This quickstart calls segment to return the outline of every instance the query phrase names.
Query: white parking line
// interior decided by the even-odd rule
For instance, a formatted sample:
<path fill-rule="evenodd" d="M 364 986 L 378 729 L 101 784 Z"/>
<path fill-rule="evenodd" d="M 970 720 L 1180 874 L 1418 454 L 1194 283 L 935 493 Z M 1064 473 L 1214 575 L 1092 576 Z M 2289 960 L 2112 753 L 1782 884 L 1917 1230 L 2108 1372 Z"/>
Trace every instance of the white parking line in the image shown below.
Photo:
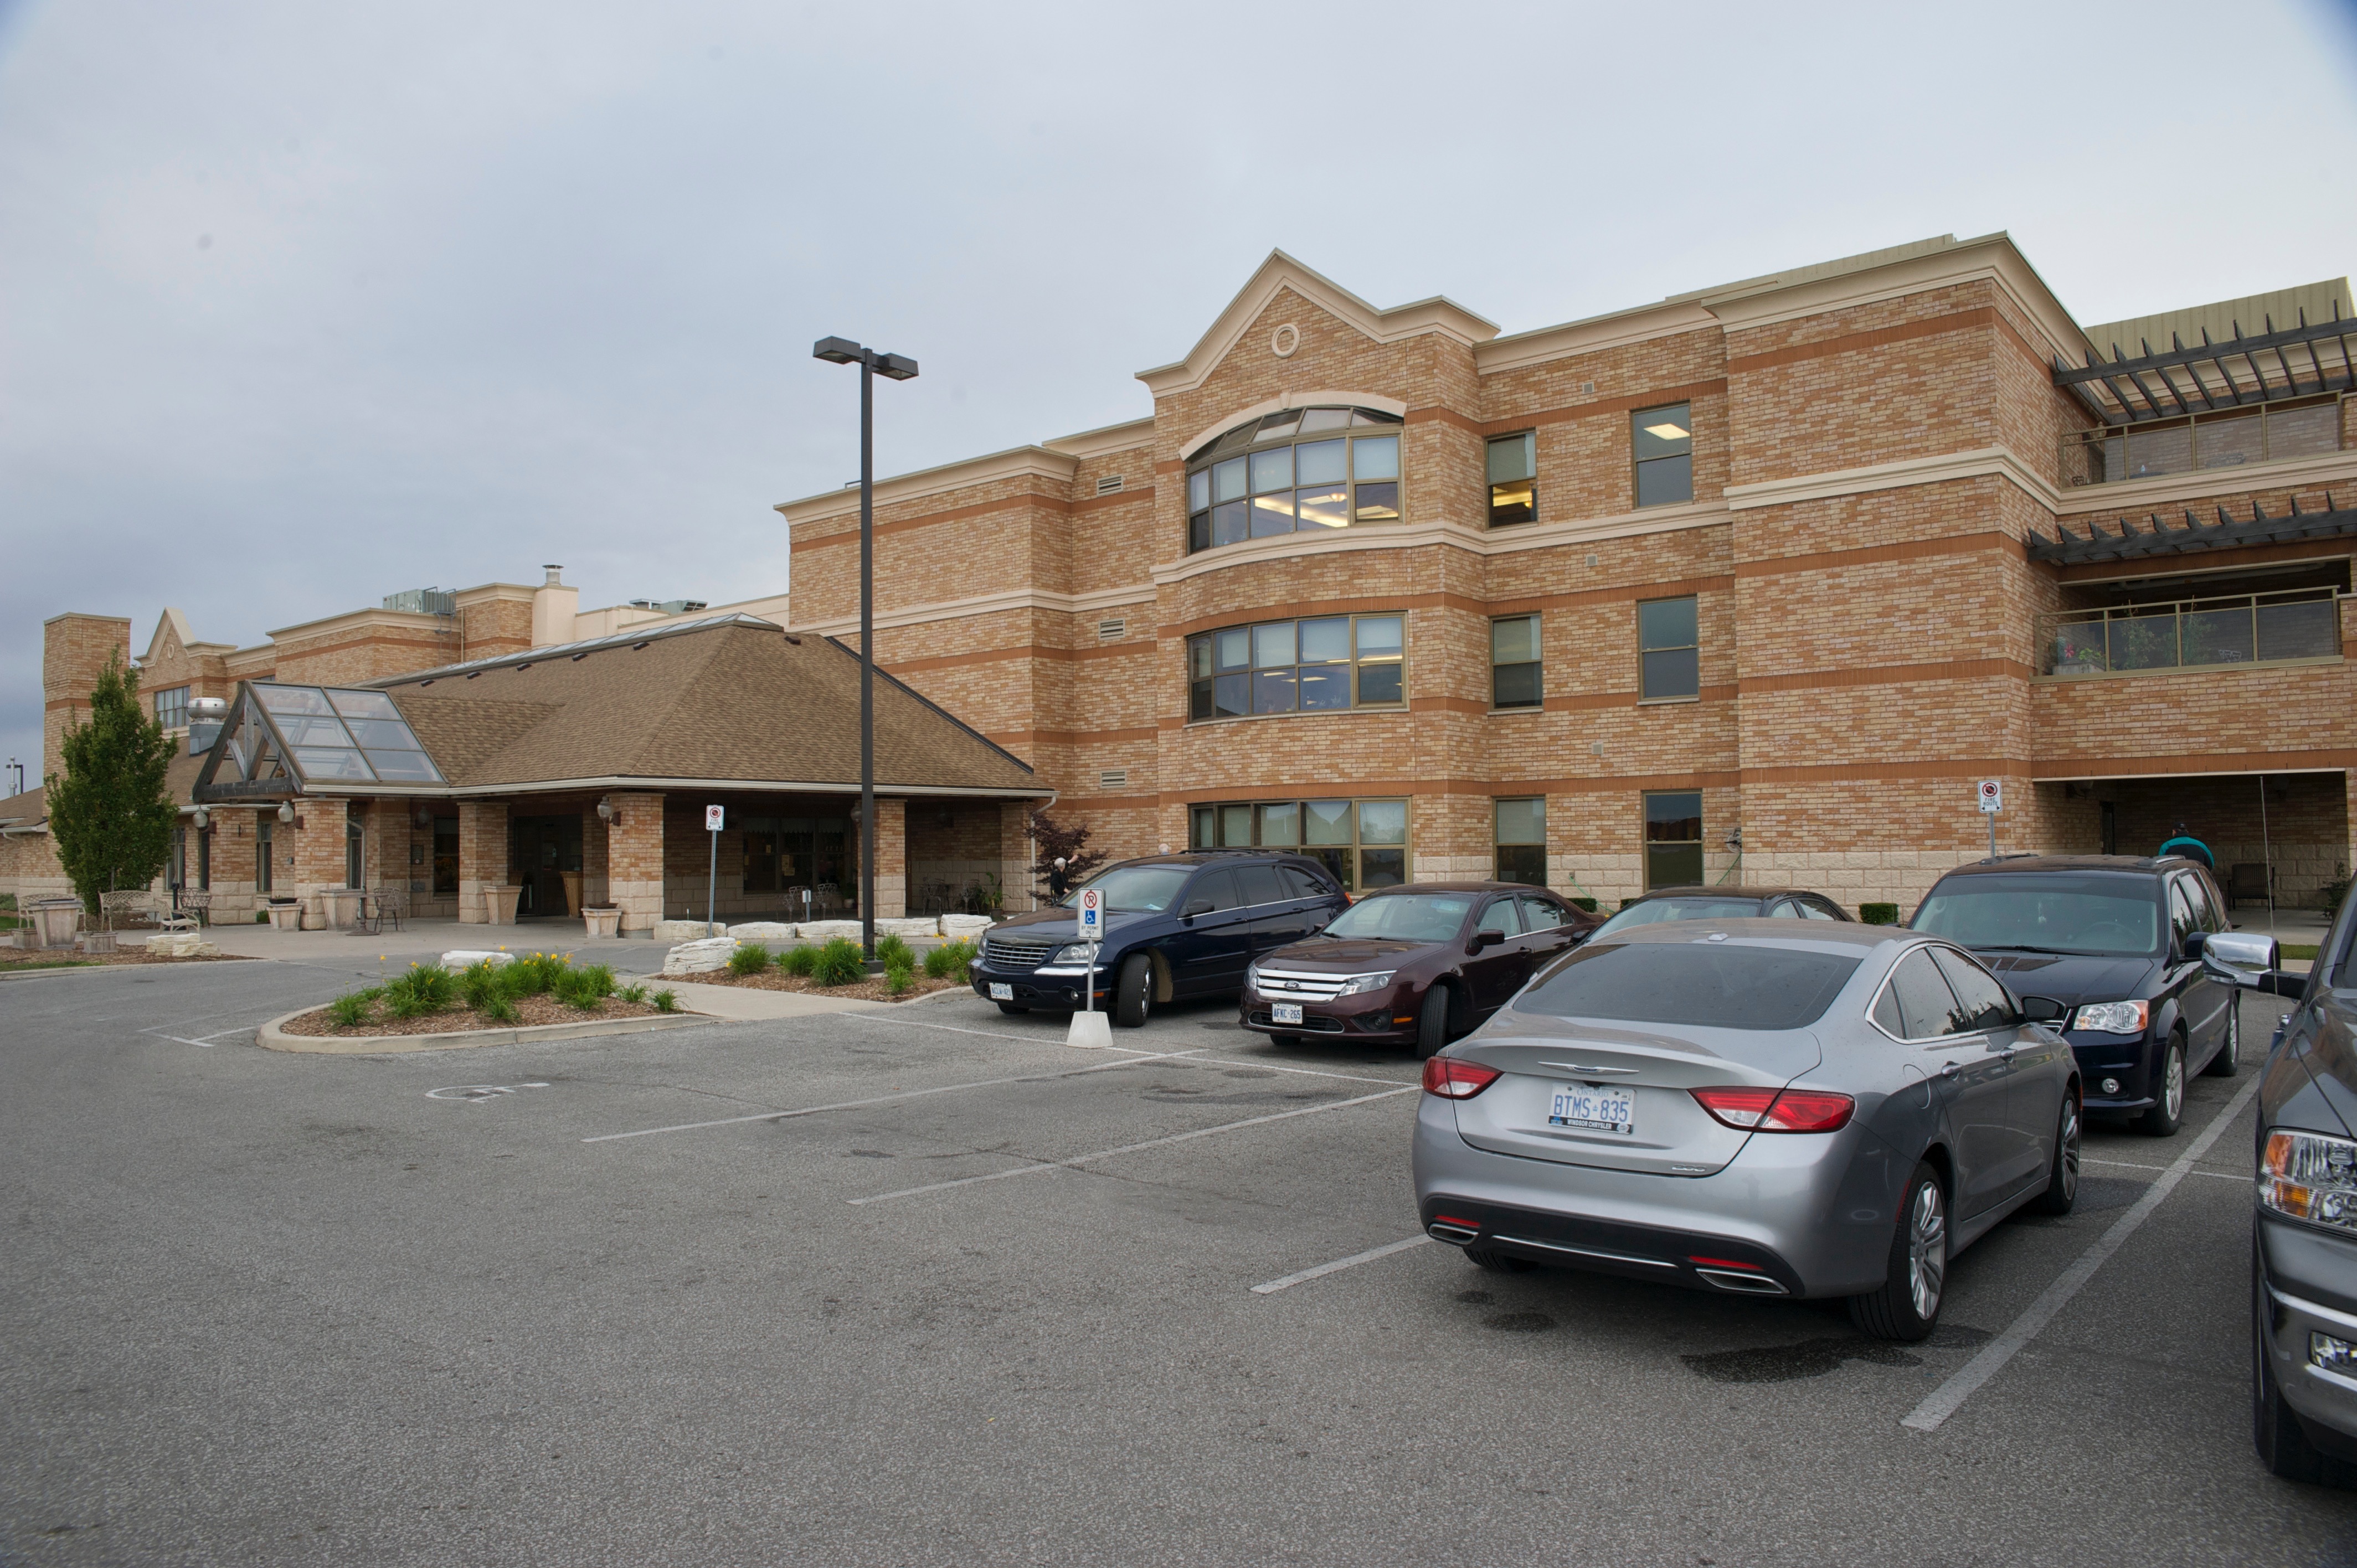
<path fill-rule="evenodd" d="M 1251 1287 L 1253 1294 L 1268 1294 L 1286 1289 L 1294 1285 L 1427 1243 L 1433 1239 L 1420 1234 L 1415 1236 L 1290 1274 Z"/>
<path fill-rule="evenodd" d="M 1420 1086 L 1411 1085 L 1375 1093 L 1230 1122 L 1078 1155 L 1064 1160 L 1036 1163 L 1002 1171 L 845 1200 L 853 1206 L 861 1206 L 1017 1176 L 1072 1168 L 1111 1157 L 1288 1119 L 1345 1108 L 1416 1091 Z"/>
<path fill-rule="evenodd" d="M 2042 1329 L 2146 1220 L 2232 1123 L 2259 1089 L 2262 1079 L 2255 1074 L 2176 1161 L 2148 1186 L 2145 1194 L 2031 1304 L 2015 1321 L 1901 1421 L 1900 1425 L 1925 1433 L 1934 1431 Z"/>
<path fill-rule="evenodd" d="M 2085 1158 L 2083 1165 L 2157 1172 L 2166 1171 L 2169 1167 L 2159 1165 L 2124 1161 Z M 2193 1170 L 2185 1174 L 2248 1184 L 2255 1178 L 2244 1173 Z"/>
<path fill-rule="evenodd" d="M 1146 1061 L 1196 1054 L 1191 1052 L 1173 1052 L 1152 1057 L 1103 1063 L 1061 1071 L 1014 1076 L 960 1083 L 811 1107 L 752 1113 L 696 1122 L 644 1129 L 583 1138 L 582 1143 L 591 1144 L 758 1122 L 779 1121 L 974 1089 L 1044 1081 L 1138 1065 Z"/>

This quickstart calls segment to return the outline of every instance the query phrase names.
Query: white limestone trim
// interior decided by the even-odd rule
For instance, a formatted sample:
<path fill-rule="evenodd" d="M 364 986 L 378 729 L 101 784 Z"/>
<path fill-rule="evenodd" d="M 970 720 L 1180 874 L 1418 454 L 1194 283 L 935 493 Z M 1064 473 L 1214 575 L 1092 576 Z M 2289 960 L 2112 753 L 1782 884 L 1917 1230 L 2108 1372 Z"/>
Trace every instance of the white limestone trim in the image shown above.
<path fill-rule="evenodd" d="M 1078 458 L 1071 454 L 1039 446 L 1028 446 L 882 479 L 874 484 L 874 497 L 877 505 L 913 499 L 996 480 L 1034 476 L 1069 482 L 1078 469 Z M 774 505 L 773 509 L 792 523 L 809 522 L 858 513 L 858 489 L 856 485 Z"/>
<path fill-rule="evenodd" d="M 1040 590 L 1018 590 L 931 602 L 878 613 L 873 618 L 878 629 L 892 629 L 950 619 L 1039 609 L 1084 617 L 1110 608 L 1153 601 L 1157 594 L 1151 582 L 1076 595 Z M 789 626 L 795 633 L 825 636 L 856 635 L 859 625 L 856 616 Z"/>
<path fill-rule="evenodd" d="M 1377 307 L 1279 250 L 1275 249 L 1182 360 L 1136 373 L 1157 398 L 1186 392 L 1201 386 L 1276 293 L 1288 286 L 1309 302 L 1377 342 L 1391 343 L 1434 332 L 1469 348 L 1496 337 L 1498 326 L 1440 295 L 1386 309 Z"/>
<path fill-rule="evenodd" d="M 1182 458 L 1189 458 L 1205 446 L 1244 422 L 1281 411 L 1324 405 L 1355 405 L 1405 418 L 1409 407 L 1405 402 L 1379 394 L 1342 389 L 1321 389 L 1314 391 L 1285 393 L 1233 412 L 1196 435 L 1178 448 Z"/>
<path fill-rule="evenodd" d="M 1341 529 L 1319 535 L 1290 534 L 1215 548 L 1154 568 L 1155 585 L 1162 587 L 1234 567 L 1257 567 L 1275 559 L 1305 559 L 1360 552 L 1446 546 L 1483 557 L 1722 524 L 1730 520 L 1724 503 L 1700 502 L 1591 519 L 1525 525 L 1493 532 L 1440 521 Z"/>
<path fill-rule="evenodd" d="M 2130 511 L 2215 498 L 2226 499 L 2253 490 L 2357 481 L 2357 452 L 2345 451 L 2309 457 L 2282 460 L 2244 467 L 2203 469 L 2191 473 L 2078 487 L 2061 491 L 2057 510 L 2066 515 L 2093 512 Z"/>
<path fill-rule="evenodd" d="M 1584 353 L 1594 353 L 1691 331 L 1720 328 L 1718 319 L 1694 299 L 1663 301 L 1595 317 L 1496 338 L 1474 349 L 1476 370 L 1483 374 L 1512 371 Z"/>
<path fill-rule="evenodd" d="M 858 789 L 858 780 L 804 780 L 679 777 L 599 776 L 565 779 L 528 779 L 467 786 L 407 784 L 319 784 L 305 789 L 301 798 L 334 799 L 395 798 L 467 799 L 591 789 L 654 792 L 711 789 L 838 794 Z M 1053 794 L 1049 786 L 1016 787 L 925 786 L 877 779 L 877 792 L 886 797 L 1027 800 Z M 244 804 L 239 801 L 207 803 L 215 811 Z"/>
<path fill-rule="evenodd" d="M 2056 487 L 2031 470 L 2008 447 L 1992 446 L 1962 452 L 1727 487 L 1727 505 L 1735 511 L 1996 475 L 2008 479 L 2051 510 L 2061 499 Z"/>
<path fill-rule="evenodd" d="M 1142 418 L 1049 440 L 1040 444 L 1043 447 L 1083 460 L 1150 446 L 1155 433 L 1155 420 L 1151 414 Z"/>
<path fill-rule="evenodd" d="M 317 637 L 347 630 L 358 630 L 370 626 L 399 627 L 437 632 L 448 629 L 447 618 L 424 613 L 366 607 L 269 631 L 265 636 L 274 640 L 297 637 Z M 239 650 L 242 654 L 262 651 L 256 649 Z M 485 596 L 480 590 L 469 590 L 480 597 Z M 517 590 L 528 597 L 530 589 Z"/>

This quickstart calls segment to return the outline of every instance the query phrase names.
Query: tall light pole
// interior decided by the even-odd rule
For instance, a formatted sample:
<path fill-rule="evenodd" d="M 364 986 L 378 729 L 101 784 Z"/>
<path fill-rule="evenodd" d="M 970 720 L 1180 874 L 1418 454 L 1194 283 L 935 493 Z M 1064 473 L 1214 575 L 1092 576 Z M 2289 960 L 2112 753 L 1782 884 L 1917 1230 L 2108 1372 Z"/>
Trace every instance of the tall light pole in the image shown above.
<path fill-rule="evenodd" d="M 857 364 L 860 368 L 860 571 L 861 909 L 864 957 L 872 962 L 876 955 L 875 918 L 876 811 L 874 784 L 873 677 L 873 378 L 877 373 L 899 381 L 915 378 L 920 371 L 916 361 L 900 355 L 879 352 L 841 338 L 829 337 L 814 344 L 813 357 L 834 364 Z"/>

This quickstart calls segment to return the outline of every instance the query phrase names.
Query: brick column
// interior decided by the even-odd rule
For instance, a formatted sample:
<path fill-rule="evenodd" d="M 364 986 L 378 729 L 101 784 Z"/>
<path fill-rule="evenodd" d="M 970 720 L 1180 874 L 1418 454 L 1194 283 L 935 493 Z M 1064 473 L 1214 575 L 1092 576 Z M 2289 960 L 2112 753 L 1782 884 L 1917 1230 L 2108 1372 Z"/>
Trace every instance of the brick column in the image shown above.
<path fill-rule="evenodd" d="M 1028 835 L 1029 812 L 1033 802 L 1027 800 L 1006 800 L 1000 806 L 999 853 L 998 873 L 1005 894 L 1004 915 L 1032 911 L 1037 906 L 1030 868 L 1033 854 Z M 1185 843 L 1185 821 L 1182 813 L 1178 825 L 1178 836 L 1170 842 L 1182 846 Z"/>
<path fill-rule="evenodd" d="M 902 917 L 906 912 L 908 876 L 906 826 L 907 800 L 898 798 L 877 800 L 875 888 L 877 904 L 876 916 L 879 918 Z"/>
<path fill-rule="evenodd" d="M 484 888 L 506 884 L 509 871 L 508 803 L 467 800 L 458 802 L 459 843 L 458 919 L 465 923 L 488 923 L 490 916 Z"/>
<path fill-rule="evenodd" d="M 598 816 L 594 803 L 583 810 L 582 854 L 582 897 L 585 908 L 605 907 L 608 904 L 609 857 L 608 832 L 605 820 Z"/>
<path fill-rule="evenodd" d="M 608 797 L 617 813 L 607 828 L 607 901 L 621 910 L 620 925 L 624 931 L 649 932 L 663 917 L 665 844 L 662 794 L 657 793 L 616 793 Z"/>
<path fill-rule="evenodd" d="M 344 800 L 312 797 L 296 800 L 296 823 L 277 825 L 275 831 L 282 870 L 290 853 L 293 860 L 291 886 L 279 886 L 275 892 L 306 895 L 347 883 L 346 842 L 348 804 Z"/>

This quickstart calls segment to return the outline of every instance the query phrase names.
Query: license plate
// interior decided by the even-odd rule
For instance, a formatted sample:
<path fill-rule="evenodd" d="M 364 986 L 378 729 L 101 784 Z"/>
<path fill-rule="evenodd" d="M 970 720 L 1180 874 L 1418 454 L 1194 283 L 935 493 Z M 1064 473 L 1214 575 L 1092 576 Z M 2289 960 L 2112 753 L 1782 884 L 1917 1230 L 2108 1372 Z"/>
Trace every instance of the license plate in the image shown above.
<path fill-rule="evenodd" d="M 1551 1125 L 1622 1135 L 1633 1135 L 1634 1091 L 1623 1087 L 1562 1086 L 1554 1089 L 1548 1120 Z"/>
<path fill-rule="evenodd" d="M 990 999 L 996 1001 L 1012 1001 L 1014 997 L 1012 983 L 991 983 L 988 988 Z"/>
<path fill-rule="evenodd" d="M 1303 1009 L 1301 1004 L 1274 1003 L 1271 1011 L 1272 1022 L 1277 1024 L 1300 1024 L 1303 1020 Z"/>

